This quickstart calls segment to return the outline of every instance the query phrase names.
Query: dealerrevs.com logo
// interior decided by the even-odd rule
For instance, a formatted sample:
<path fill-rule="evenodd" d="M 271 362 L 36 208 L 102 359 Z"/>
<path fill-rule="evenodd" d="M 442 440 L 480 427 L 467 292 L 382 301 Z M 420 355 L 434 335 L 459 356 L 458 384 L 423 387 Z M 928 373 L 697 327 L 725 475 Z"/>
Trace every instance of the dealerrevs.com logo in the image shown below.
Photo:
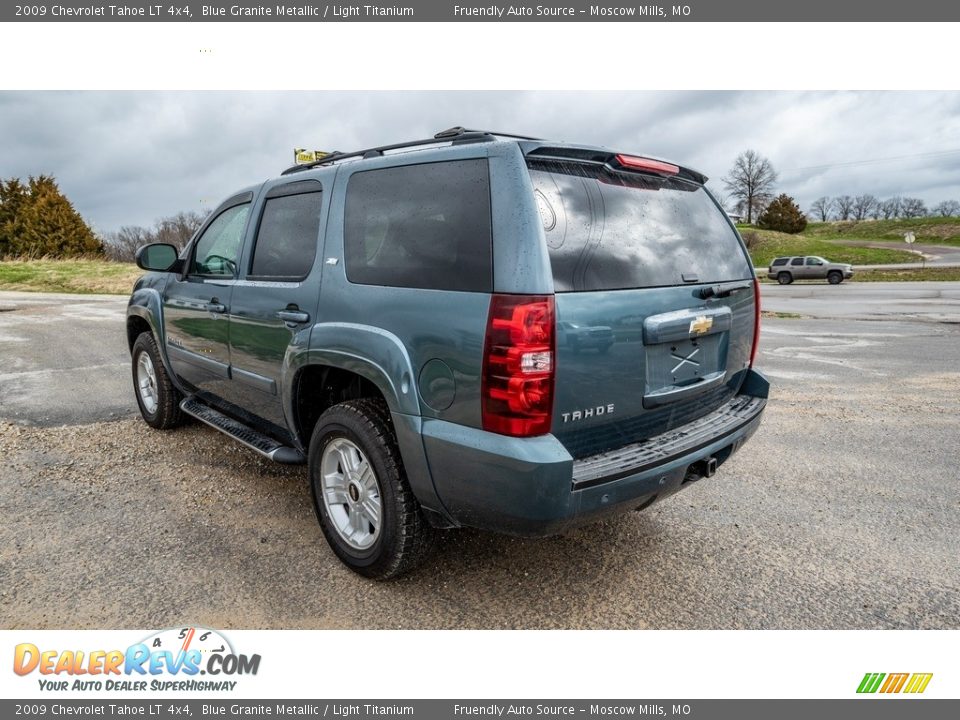
<path fill-rule="evenodd" d="M 36 673 L 40 689 L 46 691 L 233 691 L 238 682 L 234 677 L 258 674 L 261 658 L 259 654 L 238 654 L 223 634 L 200 626 L 163 630 L 123 649 L 105 650 L 45 649 L 31 643 L 21 643 L 15 646 L 13 669 L 18 676 L 29 676 Z"/>

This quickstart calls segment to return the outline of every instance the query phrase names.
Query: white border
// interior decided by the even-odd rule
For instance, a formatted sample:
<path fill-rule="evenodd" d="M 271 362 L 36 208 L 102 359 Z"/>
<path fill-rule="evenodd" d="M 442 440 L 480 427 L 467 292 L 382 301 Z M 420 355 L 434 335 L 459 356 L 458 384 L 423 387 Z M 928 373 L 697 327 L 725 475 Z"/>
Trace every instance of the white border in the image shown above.
<path fill-rule="evenodd" d="M 237 653 L 262 655 L 258 675 L 241 679 L 233 693 L 170 693 L 166 696 L 206 698 L 420 699 L 522 699 L 856 698 L 856 688 L 866 672 L 934 672 L 934 676 L 922 698 L 960 698 L 960 683 L 956 671 L 956 632 L 942 631 L 341 631 L 223 631 Z M 153 632 L 148 630 L 134 631 L 0 631 L 0 665 L 3 669 L 2 696 L 8 698 L 156 697 L 161 694 L 40 693 L 37 672 L 20 678 L 11 672 L 15 644 L 29 641 L 42 650 L 122 650 Z M 353 654 L 365 653 L 364 662 Z M 914 699 L 901 695 L 888 698 Z M 160 679 L 188 679 L 181 676 Z"/>
<path fill-rule="evenodd" d="M 7 68 L 0 83 L 7 89 L 265 89 L 280 90 L 433 89 L 647 90 L 720 89 L 958 89 L 960 77 L 956 72 L 956 24 L 946 23 L 493 23 L 236 23 L 8 23 L 0 26 L 0 66 Z"/>

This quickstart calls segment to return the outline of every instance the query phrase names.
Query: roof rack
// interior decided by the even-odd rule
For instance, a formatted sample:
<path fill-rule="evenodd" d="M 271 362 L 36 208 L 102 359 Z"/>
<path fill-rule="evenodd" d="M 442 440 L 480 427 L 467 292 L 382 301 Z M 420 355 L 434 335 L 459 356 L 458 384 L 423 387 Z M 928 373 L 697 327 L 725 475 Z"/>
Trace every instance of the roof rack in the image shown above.
<path fill-rule="evenodd" d="M 285 175 L 307 170 L 349 158 L 360 158 L 364 159 L 383 156 L 386 152 L 390 151 L 423 146 L 435 145 L 446 142 L 453 144 L 480 142 L 491 142 L 500 137 L 523 140 L 538 140 L 538 138 L 515 134 L 480 130 L 472 130 L 457 126 L 436 133 L 432 138 L 380 146 L 349 152 L 336 151 L 318 160 L 307 164 L 290 166 L 280 174 Z"/>
<path fill-rule="evenodd" d="M 461 126 L 457 126 L 435 133 L 434 138 L 439 139 L 455 138 L 463 134 L 476 133 L 481 133 L 489 136 L 510 138 L 514 139 L 538 141 L 540 138 L 512 133 L 484 130 L 467 129 Z"/>

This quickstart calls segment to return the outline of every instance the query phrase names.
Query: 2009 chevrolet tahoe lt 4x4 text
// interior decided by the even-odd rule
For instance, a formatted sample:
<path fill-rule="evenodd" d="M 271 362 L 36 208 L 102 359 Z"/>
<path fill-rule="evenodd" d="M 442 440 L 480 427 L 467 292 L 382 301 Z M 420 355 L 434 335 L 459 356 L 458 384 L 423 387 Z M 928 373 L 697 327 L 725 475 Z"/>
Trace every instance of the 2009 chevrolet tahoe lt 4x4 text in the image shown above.
<path fill-rule="evenodd" d="M 753 366 L 759 331 L 759 292 L 752 266 L 736 230 L 704 187 L 704 176 L 672 163 L 596 148 L 453 127 L 427 140 L 331 155 L 232 196 L 213 212 L 182 253 L 161 243 L 140 249 L 137 262 L 148 272 L 135 285 L 126 317 L 136 395 L 144 420 L 154 428 L 171 429 L 189 414 L 280 463 L 306 463 L 318 519 L 330 546 L 345 564 L 367 577 L 389 578 L 415 566 L 438 528 L 473 527 L 525 535 L 547 535 L 606 513 L 645 507 L 712 473 L 757 430 L 769 385 Z"/>

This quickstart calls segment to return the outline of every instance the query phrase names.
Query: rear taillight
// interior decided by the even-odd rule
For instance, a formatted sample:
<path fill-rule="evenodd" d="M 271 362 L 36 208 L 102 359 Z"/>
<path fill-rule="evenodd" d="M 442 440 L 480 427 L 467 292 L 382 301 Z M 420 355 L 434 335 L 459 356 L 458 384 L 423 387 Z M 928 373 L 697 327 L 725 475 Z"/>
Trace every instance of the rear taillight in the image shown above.
<path fill-rule="evenodd" d="M 750 358 L 750 366 L 753 367 L 758 348 L 760 333 L 761 305 L 760 287 L 758 278 L 754 278 L 754 301 L 755 305 L 754 312 L 754 330 L 753 341 Z"/>
<path fill-rule="evenodd" d="M 485 341 L 482 386 L 482 424 L 484 430 L 512 436 L 525 437 L 547 434 L 551 428 L 555 366 L 555 309 L 553 296 L 496 295 L 491 298 Z"/>

